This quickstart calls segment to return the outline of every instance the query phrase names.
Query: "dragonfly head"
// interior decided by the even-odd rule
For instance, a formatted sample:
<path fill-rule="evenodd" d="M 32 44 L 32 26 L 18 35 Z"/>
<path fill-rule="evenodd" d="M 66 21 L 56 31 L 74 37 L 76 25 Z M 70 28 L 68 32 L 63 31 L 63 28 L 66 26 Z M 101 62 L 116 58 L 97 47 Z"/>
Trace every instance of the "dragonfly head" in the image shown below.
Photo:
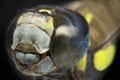
<path fill-rule="evenodd" d="M 8 54 L 14 65 L 17 70 L 26 75 L 37 76 L 49 74 L 49 73 L 54 72 L 58 69 L 67 69 L 71 68 L 76 65 L 77 62 L 82 58 L 85 53 L 87 49 L 89 37 L 89 31 L 88 26 L 86 22 L 83 17 L 74 12 L 70 11 L 69 10 L 56 7 L 57 8 L 52 7 L 48 8 L 49 7 L 38 7 L 40 8 L 29 9 L 19 14 L 11 23 L 9 28 L 7 32 L 6 39 L 6 46 L 8 53 Z"/>

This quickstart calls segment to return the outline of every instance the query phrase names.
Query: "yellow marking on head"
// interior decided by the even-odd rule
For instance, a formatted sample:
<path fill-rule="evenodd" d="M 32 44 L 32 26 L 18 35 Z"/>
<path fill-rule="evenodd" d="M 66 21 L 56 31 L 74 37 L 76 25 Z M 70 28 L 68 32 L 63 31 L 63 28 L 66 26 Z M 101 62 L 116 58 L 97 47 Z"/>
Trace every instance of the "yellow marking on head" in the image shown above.
<path fill-rule="evenodd" d="M 96 69 L 100 71 L 102 71 L 106 69 L 108 67 L 109 67 L 113 60 L 115 55 L 115 51 L 116 51 L 115 45 L 111 45 L 113 44 L 109 45 L 105 50 L 100 50 L 95 53 L 94 58 L 94 64 Z"/>
<path fill-rule="evenodd" d="M 85 54 L 81 60 L 80 60 L 76 66 L 79 71 L 85 71 L 86 67 L 87 58 L 87 54 Z"/>
<path fill-rule="evenodd" d="M 88 13 L 88 15 L 87 13 L 85 17 L 89 25 L 91 23 L 93 16 L 93 14 L 92 13 Z"/>
<path fill-rule="evenodd" d="M 46 21 L 46 25 L 48 28 L 49 29 L 54 26 L 53 19 L 52 17 L 48 17 L 50 18 Z"/>
<path fill-rule="evenodd" d="M 24 16 L 22 15 L 18 18 L 22 20 L 23 18 L 24 20 Z"/>
<path fill-rule="evenodd" d="M 53 23 L 54 25 L 53 21 L 53 18 L 50 16 L 48 20 L 46 21 L 46 25 L 49 29 L 54 26 Z M 52 14 L 52 11 L 48 9 L 41 9 L 37 11 L 42 12 L 47 12 L 48 14 Z"/>
<path fill-rule="evenodd" d="M 41 9 L 37 11 L 40 12 L 47 12 L 48 14 L 52 14 L 52 11 L 47 9 Z"/>

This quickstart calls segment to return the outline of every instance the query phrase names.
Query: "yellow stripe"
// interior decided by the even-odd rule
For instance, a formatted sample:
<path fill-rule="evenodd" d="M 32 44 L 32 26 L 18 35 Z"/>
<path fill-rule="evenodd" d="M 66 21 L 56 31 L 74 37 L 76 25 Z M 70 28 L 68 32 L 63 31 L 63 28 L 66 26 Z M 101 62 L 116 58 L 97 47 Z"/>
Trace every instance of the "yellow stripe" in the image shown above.
<path fill-rule="evenodd" d="M 89 25 L 91 23 L 93 16 L 93 14 L 91 13 L 87 13 L 85 17 Z"/>
<path fill-rule="evenodd" d="M 115 55 L 115 51 L 116 51 L 115 45 L 111 45 L 113 44 L 109 45 L 105 50 L 100 50 L 95 53 L 94 58 L 94 64 L 96 69 L 100 71 L 102 71 L 106 69 L 108 67 L 109 67 L 113 60 Z"/>
<path fill-rule="evenodd" d="M 85 54 L 83 58 L 80 60 L 76 66 L 79 71 L 85 71 L 86 67 L 87 58 L 87 54 Z"/>
<path fill-rule="evenodd" d="M 47 12 L 48 14 L 52 14 L 52 11 L 47 9 L 41 9 L 37 11 L 40 12 Z"/>

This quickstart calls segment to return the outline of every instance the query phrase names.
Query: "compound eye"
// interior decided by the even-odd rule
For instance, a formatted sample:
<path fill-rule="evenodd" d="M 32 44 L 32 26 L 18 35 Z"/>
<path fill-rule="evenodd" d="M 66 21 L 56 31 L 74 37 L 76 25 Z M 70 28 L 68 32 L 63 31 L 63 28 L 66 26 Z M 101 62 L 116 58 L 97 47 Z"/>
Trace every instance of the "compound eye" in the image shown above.
<path fill-rule="evenodd" d="M 55 33 L 55 36 L 53 40 L 52 47 L 52 51 L 51 56 L 56 66 L 60 68 L 69 68 L 75 65 L 79 60 L 80 59 L 82 58 L 85 53 L 87 49 L 88 39 L 88 35 L 87 37 L 85 32 L 84 34 L 84 30 L 86 32 L 89 30 L 86 27 L 86 25 L 79 23 L 75 23 L 76 25 L 75 27 L 74 23 L 71 21 L 73 21 L 72 19 L 64 15 L 63 15 L 59 21 L 59 25 L 60 24 L 58 28 L 57 26 Z M 85 20 L 81 18 L 81 22 Z M 83 32 L 81 35 L 82 30 Z M 61 21 L 61 25 L 60 22 L 60 20 Z M 80 27 L 81 25 L 82 27 L 82 28 Z M 77 20 L 77 17 L 76 18 Z"/>

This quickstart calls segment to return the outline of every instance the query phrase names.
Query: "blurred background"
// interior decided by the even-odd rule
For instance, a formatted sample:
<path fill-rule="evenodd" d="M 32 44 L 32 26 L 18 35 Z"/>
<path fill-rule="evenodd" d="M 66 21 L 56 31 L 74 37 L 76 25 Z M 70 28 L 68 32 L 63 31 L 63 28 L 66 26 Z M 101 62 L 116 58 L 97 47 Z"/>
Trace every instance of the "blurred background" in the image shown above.
<path fill-rule="evenodd" d="M 66 4 L 72 1 L 76 1 L 74 0 L 1 0 L 0 3 L 0 73 L 3 75 L 0 75 L 1 79 L 5 80 L 9 79 L 10 80 L 19 80 L 17 76 L 15 74 L 11 69 L 10 65 L 9 65 L 5 49 L 5 36 L 6 30 L 9 25 L 10 22 L 15 15 L 20 10 L 24 8 L 30 7 L 42 4 L 59 5 Z M 115 59 L 110 68 L 105 76 L 102 80 L 116 80 L 114 79 L 120 80 L 120 78 L 118 74 L 119 74 L 120 70 L 120 52 L 119 48 L 120 44 L 120 36 L 117 40 L 117 50 L 116 54 Z M 100 1 L 94 0 L 96 1 L 104 4 L 107 9 L 108 9 L 110 14 L 112 15 L 113 19 L 116 23 L 116 25 L 120 27 L 120 0 L 98 0 Z M 89 0 L 90 1 L 95 1 L 93 0 Z M 84 0 L 86 1 L 88 1 L 86 0 Z"/>

